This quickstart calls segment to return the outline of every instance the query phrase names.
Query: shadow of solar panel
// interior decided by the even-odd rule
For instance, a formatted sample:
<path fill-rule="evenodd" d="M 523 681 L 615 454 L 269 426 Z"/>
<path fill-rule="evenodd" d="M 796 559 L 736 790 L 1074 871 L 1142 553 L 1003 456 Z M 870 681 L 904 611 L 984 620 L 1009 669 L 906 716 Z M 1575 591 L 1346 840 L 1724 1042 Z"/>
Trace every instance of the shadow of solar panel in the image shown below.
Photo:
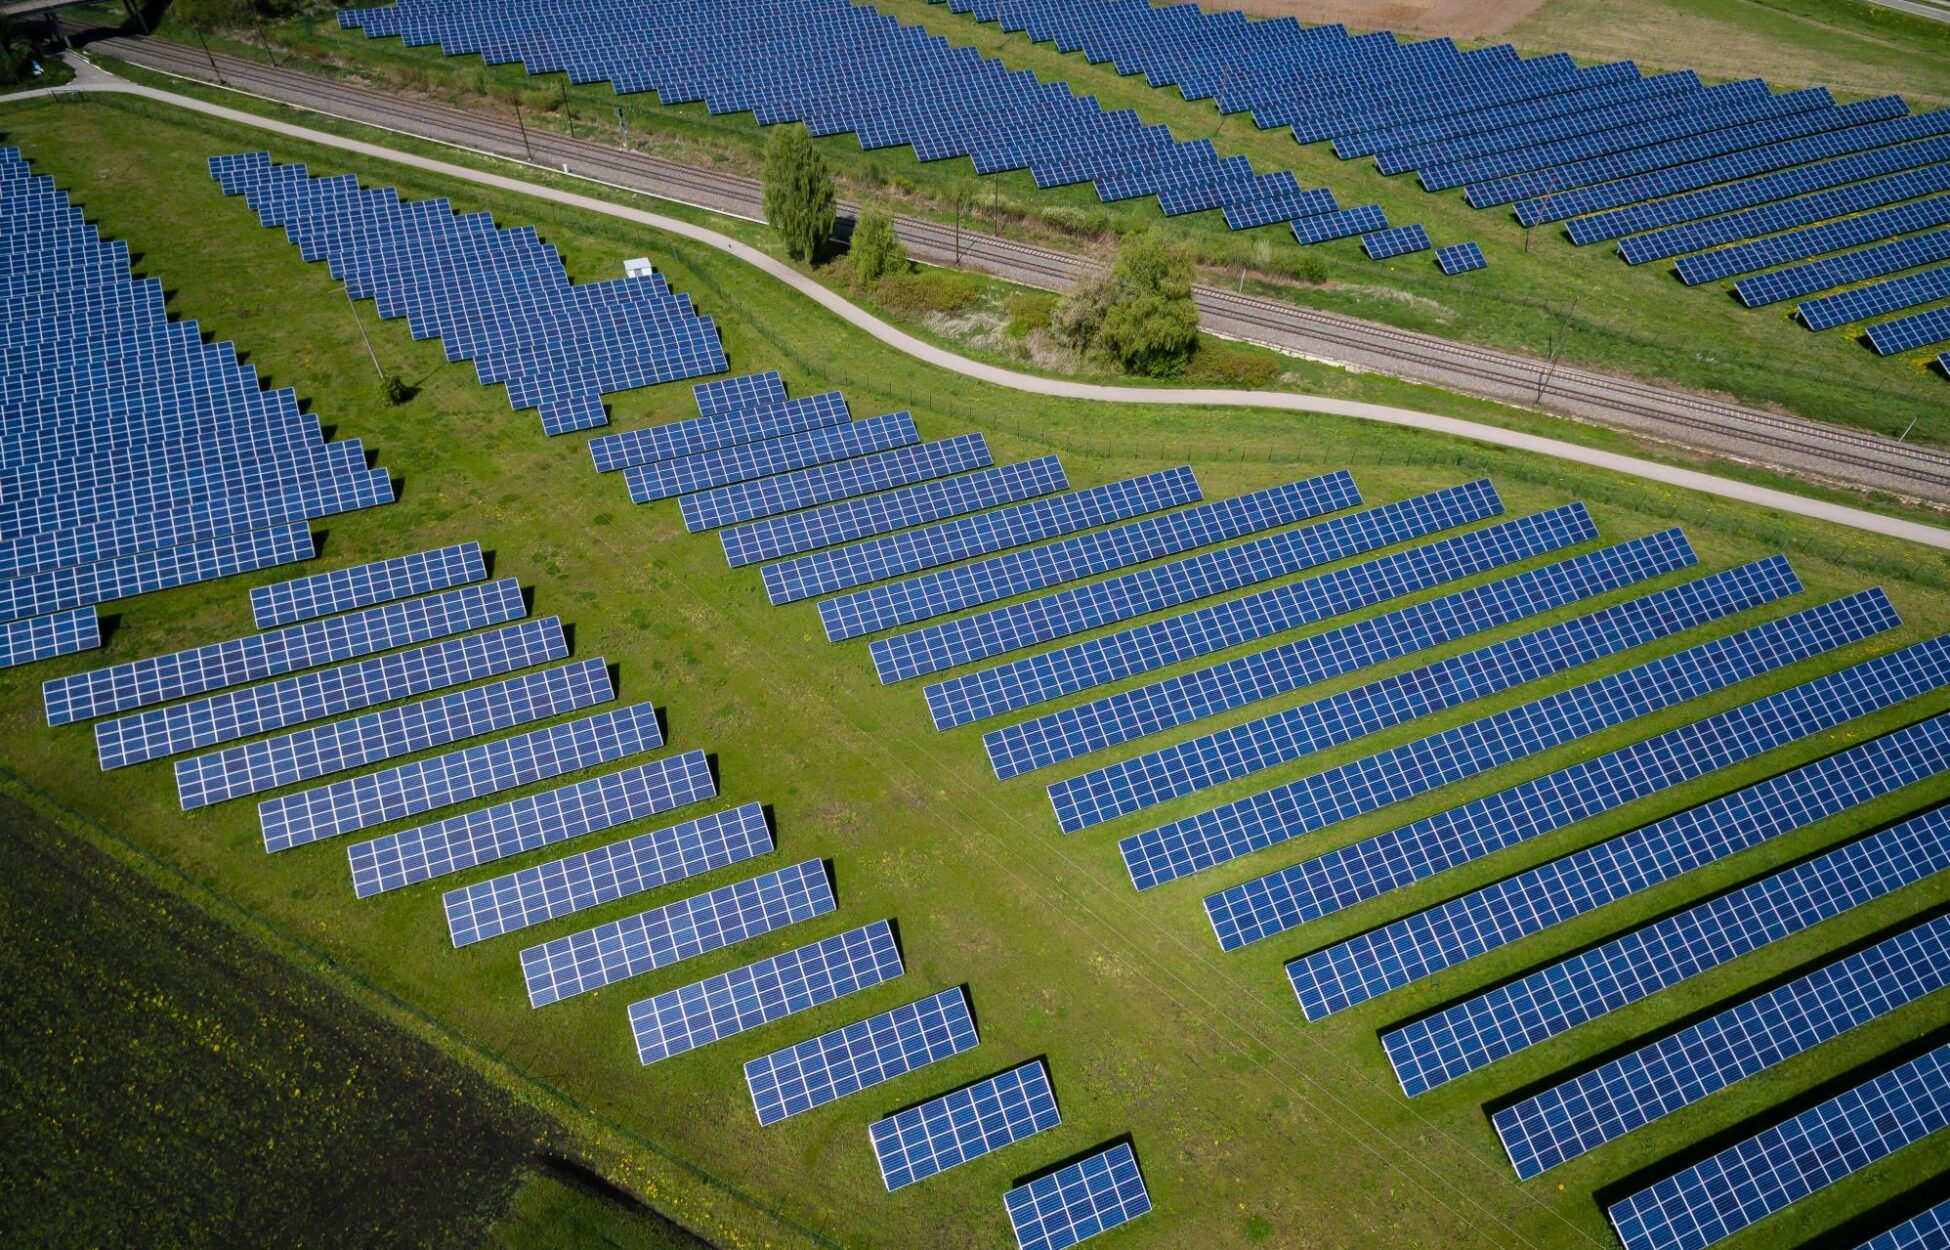
<path fill-rule="evenodd" d="M 759 442 L 850 422 L 853 417 L 840 392 L 835 391 L 793 400 L 783 400 L 771 406 L 697 418 L 593 438 L 588 447 L 597 471 L 610 472 L 648 463 L 675 459 L 748 443 Z"/>
<path fill-rule="evenodd" d="M 1607 1214 L 1627 1250 L 1687 1250 L 1712 1244 L 1950 1125 L 1950 1045 L 1944 1045 L 1730 1147 L 1609 1207 Z"/>
<path fill-rule="evenodd" d="M 1020 1250 L 1063 1250 L 1150 1212 L 1151 1202 L 1130 1145 L 1121 1143 L 1006 1192 L 1004 1200 Z"/>
<path fill-rule="evenodd" d="M 678 505 L 688 531 L 695 532 L 769 516 L 989 466 L 993 461 L 985 439 L 981 434 L 966 434 L 735 484 L 682 497 Z"/>
<path fill-rule="evenodd" d="M 884 919 L 632 1004 L 628 1013 L 641 1064 L 648 1065 L 903 975 L 904 967 L 889 924 Z"/>
<path fill-rule="evenodd" d="M 1059 1125 L 1061 1118 L 1043 1061 L 1033 1061 L 874 1122 L 868 1130 L 886 1188 L 892 1192 Z"/>
<path fill-rule="evenodd" d="M 1913 1218 L 1882 1233 L 1860 1246 L 1857 1250 L 1940 1250 L 1950 1243 L 1950 1200 L 1946 1200 Z"/>
<path fill-rule="evenodd" d="M 957 987 L 854 1023 L 745 1063 L 744 1072 L 760 1126 L 766 1126 L 877 1085 L 977 1046 L 976 1028 L 963 990 Z"/>
<path fill-rule="evenodd" d="M 937 729 L 945 729 L 1205 655 L 1595 538 L 1597 529 L 1582 504 L 1571 505 L 1473 531 L 1306 580 L 1279 586 L 927 686 L 924 691 Z M 1082 742 L 1094 741 L 1091 729 L 1078 722 Z"/>
<path fill-rule="evenodd" d="M 252 589 L 249 596 L 255 623 L 263 630 L 483 580 L 486 576 L 485 561 L 479 544 L 472 541 Z"/>
<path fill-rule="evenodd" d="M 623 898 L 770 852 L 774 845 L 760 804 L 752 803 L 447 892 L 443 901 L 455 948 Z M 701 752 L 669 762 L 687 782 L 674 793 L 696 794 Z M 355 880 L 372 880 L 360 867 L 373 861 L 377 843 L 353 848 Z M 560 822 L 547 827 L 540 836 L 554 840 L 588 830 Z M 661 763 L 650 767 L 668 776 L 672 769 Z M 604 814 L 611 825 L 620 822 Z"/>
<path fill-rule="evenodd" d="M 37 660 L 52 658 L 98 647 L 102 643 L 97 612 L 93 605 L 44 616 L 19 619 L 0 625 L 0 668 L 10 668 Z"/>
<path fill-rule="evenodd" d="M 172 548 L 0 581 L 0 622 L 67 610 L 312 558 L 316 549 L 308 526 L 301 523 L 195 542 Z"/>
<path fill-rule="evenodd" d="M 1942 808 L 1934 812 L 1758 880 L 1752 884 L 1630 932 L 1432 1016 L 1424 1017 L 1383 1034 L 1384 1047 L 1406 1094 L 1420 1094 L 1694 976 L 1922 879 L 1950 864 L 1950 837 Z"/>

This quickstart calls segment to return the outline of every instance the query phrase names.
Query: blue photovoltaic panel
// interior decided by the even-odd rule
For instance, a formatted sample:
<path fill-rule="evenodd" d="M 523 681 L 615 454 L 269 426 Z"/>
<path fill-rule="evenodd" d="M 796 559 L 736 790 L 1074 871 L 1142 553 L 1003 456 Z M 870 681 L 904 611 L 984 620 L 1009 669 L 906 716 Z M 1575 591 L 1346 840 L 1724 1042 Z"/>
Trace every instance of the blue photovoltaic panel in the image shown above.
<path fill-rule="evenodd" d="M 1062 1121 L 1042 1060 L 1033 1061 L 872 1123 L 869 1136 L 887 1189 L 891 1192 L 987 1154 L 1039 1132 L 1056 1127 Z"/>
<path fill-rule="evenodd" d="M 1119 845 L 1135 883 L 1142 890 L 1453 782 L 1891 629 L 1900 623 L 1884 595 L 1873 590 L 1757 626 L 1294 782 L 1123 840 Z"/>
<path fill-rule="evenodd" d="M 787 390 L 777 370 L 757 373 L 695 384 L 693 388 L 694 400 L 700 414 L 707 417 L 753 408 L 768 406 L 786 400 Z"/>
<path fill-rule="evenodd" d="M 1733 288 L 1746 307 L 1757 307 L 1854 283 L 1950 258 L 1950 230 L 1942 230 L 1742 279 Z M 1916 294 L 1934 289 L 1928 282 L 1900 284 L 1882 283 L 1804 302 L 1796 311 L 1807 310 L 1802 321 L 1812 329 L 1820 329 L 1924 302 L 1933 296 Z"/>
<path fill-rule="evenodd" d="M 1194 502 L 1203 497 L 1189 466 L 1172 469 L 975 515 L 767 566 L 761 571 L 772 603 L 778 605 L 936 567 Z"/>
<path fill-rule="evenodd" d="M 348 852 L 356 895 L 366 897 L 624 824 L 715 795 L 715 785 L 704 751 L 692 751 L 667 759 L 650 762 L 534 795 L 530 795 L 352 846 Z M 621 727 L 631 735 L 630 750 L 619 750 L 617 756 L 662 745 L 649 704 L 631 707 Z"/>
<path fill-rule="evenodd" d="M 899 681 L 1262 582 L 1499 514 L 1503 505 L 1486 480 L 1202 554 L 873 642 L 869 649 L 883 684 Z"/>
<path fill-rule="evenodd" d="M 480 544 L 472 541 L 252 589 L 249 596 L 255 624 L 263 630 L 483 580 L 487 573 Z"/>
<path fill-rule="evenodd" d="M 1812 224 L 1936 192 L 1950 190 L 1950 164 L 1940 164 L 1758 206 L 1627 237 L 1619 241 L 1619 254 L 1630 264 L 1640 264 L 1738 242 L 1780 230 Z"/>
<path fill-rule="evenodd" d="M 661 745 L 661 735 L 653 707 L 647 703 L 603 712 L 591 716 L 262 802 L 258 815 L 268 851 L 278 851 L 620 759 Z"/>
<path fill-rule="evenodd" d="M 903 975 L 904 968 L 889 923 L 882 920 L 632 1004 L 628 1015 L 641 1063 L 648 1065 Z"/>
<path fill-rule="evenodd" d="M 839 391 L 785 401 L 762 409 L 694 418 L 653 427 L 600 436 L 591 440 L 589 448 L 595 468 L 601 472 L 617 471 L 637 465 L 677 458 L 837 425 L 850 421 L 851 413 Z"/>
<path fill-rule="evenodd" d="M 1121 1143 L 1009 1191 L 1003 1197 L 1020 1250 L 1063 1250 L 1151 1211 L 1151 1203 L 1130 1145 Z"/>
<path fill-rule="evenodd" d="M 1804 302 L 1797 306 L 1797 314 L 1807 328 L 1819 331 L 1911 307 L 1940 298 L 1950 298 L 1950 265 L 1873 283 Z M 1878 327 L 1870 327 L 1871 338 Z"/>
<path fill-rule="evenodd" d="M 59 725 L 177 699 L 522 618 L 528 611 L 517 580 L 510 578 L 446 592 L 428 598 L 386 605 L 350 615 L 296 625 L 276 631 L 116 665 L 46 682 L 42 690 L 49 725 Z"/>
<path fill-rule="evenodd" d="M 979 1040 L 963 989 L 957 987 L 842 1027 L 745 1063 L 744 1072 L 760 1126 L 770 1125 L 973 1048 Z"/>
<path fill-rule="evenodd" d="M 1394 675 L 1317 700 L 1170 745 L 1049 785 L 1048 795 L 1064 832 L 1073 832 L 1268 769 L 1417 718 L 1479 699 L 1745 611 L 1775 598 L 1793 584 L 1791 572 L 1777 560 L 1723 572 Z"/>
<path fill-rule="evenodd" d="M 1702 1250 L 1950 1124 L 1950 1045 L 1944 1045 L 1740 1142 L 1611 1206 L 1607 1213 L 1626 1250 Z"/>
<path fill-rule="evenodd" d="M 1184 661 L 1595 538 L 1596 528 L 1583 504 L 1571 505 L 1480 529 L 1313 578 L 1277 586 L 1176 616 L 929 685 L 924 691 L 937 729 L 946 729 Z"/>
<path fill-rule="evenodd" d="M 639 504 L 918 443 L 919 436 L 910 413 L 900 412 L 819 428 L 779 438 L 633 466 L 625 470 L 631 498 Z"/>
<path fill-rule="evenodd" d="M 734 568 L 843 543 L 1065 490 L 1070 483 L 1057 457 L 1053 455 L 888 492 L 843 501 L 807 511 L 760 520 L 723 531 L 719 536 L 729 565 Z"/>
<path fill-rule="evenodd" d="M 1828 964 L 1773 991 L 1745 1001 L 1683 1031 L 1669 1035 L 1494 1114 L 1491 1119 L 1520 1178 L 1528 1179 L 1950 984 L 1950 917 L 1940 917 Z"/>
<path fill-rule="evenodd" d="M 559 618 L 549 617 L 371 659 L 343 667 L 318 671 L 103 722 L 94 727 L 100 767 L 106 770 L 264 733 L 566 658 L 569 647 Z"/>
<path fill-rule="evenodd" d="M 1383 1035 L 1384 1047 L 1406 1094 L 1417 1095 L 1870 901 L 1885 897 L 1950 865 L 1950 809 L 1940 809 L 1789 868 L 1638 929 Z"/>
<path fill-rule="evenodd" d="M 1230 949 L 1647 796 L 1937 688 L 1950 679 L 1950 635 L 1880 657 L 1586 761 L 1242 885 L 1208 899 L 1208 912 L 1223 946 Z"/>
<path fill-rule="evenodd" d="M 1360 502 L 1351 478 L 1343 472 L 1135 521 L 1026 550 L 994 556 L 963 567 L 941 570 L 819 602 L 825 633 L 831 641 L 840 641 L 1090 576 L 1208 544 L 1288 524 Z"/>
<path fill-rule="evenodd" d="M 770 852 L 774 845 L 760 804 L 752 803 L 447 892 L 443 900 L 453 946 L 459 947 L 633 895 Z M 356 876 L 359 848 L 353 848 Z"/>
<path fill-rule="evenodd" d="M 97 609 L 91 605 L 64 612 L 12 621 L 0 626 L 0 668 L 9 668 L 36 660 L 51 658 L 99 647 L 101 639 Z"/>
<path fill-rule="evenodd" d="M 1889 355 L 1950 340 L 1950 305 L 1927 312 L 1869 326 L 1867 336 L 1873 348 L 1881 355 Z M 1939 293 L 1935 298 L 1950 297 L 1950 271 L 1945 271 L 1938 284 Z"/>
<path fill-rule="evenodd" d="M 1950 768 L 1950 714 L 1910 726 L 1560 858 L 1288 963 L 1288 977 L 1309 1019 L 1317 1019 L 1442 970 L 1791 831 L 1814 824 Z"/>
<path fill-rule="evenodd" d="M 1436 250 L 1436 260 L 1444 275 L 1453 275 L 1484 268 L 1488 265 L 1478 245 L 1473 240 L 1443 247 Z"/>
<path fill-rule="evenodd" d="M 0 581 L 0 623 L 85 606 L 313 558 L 316 548 L 307 524 L 297 523 L 220 537 L 147 552 Z"/>
<path fill-rule="evenodd" d="M 534 1009 L 833 911 L 837 905 L 822 860 L 812 859 L 522 950 L 521 959 L 530 1004 Z"/>
<path fill-rule="evenodd" d="M 615 697 L 607 663 L 598 657 L 264 740 L 178 761 L 174 771 L 184 811 L 358 767 L 366 764 L 443 745 L 601 703 Z"/>
<path fill-rule="evenodd" d="M 1352 671 L 1421 651 L 1691 565 L 1696 560 L 1682 533 L 1675 529 L 1368 619 L 1193 672 L 1172 677 L 987 733 L 983 743 L 1000 780 L 1282 694 Z"/>
<path fill-rule="evenodd" d="M 1950 195 L 1931 198 L 1831 221 L 1681 258 L 1675 266 L 1681 279 L 1690 286 L 1748 273 L 1943 225 L 1950 217 Z M 1863 268 L 1854 276 L 1826 284 L 1833 285 L 1942 258 L 1940 254 L 1925 255 L 1901 264 L 1901 244 L 1887 268 Z M 1749 306 L 1770 301 L 1746 299 Z M 1850 253 L 1866 259 L 1868 253 Z M 1882 253 L 1882 247 L 1868 250 Z"/>
<path fill-rule="evenodd" d="M 1370 260 L 1380 260 L 1429 249 L 1431 244 L 1424 227 L 1419 222 L 1362 235 L 1362 247 Z"/>
<path fill-rule="evenodd" d="M 1878 1235 L 1860 1246 L 1856 1250 L 1950 1250 L 1950 1200 L 1946 1200 L 1917 1216 Z"/>
<path fill-rule="evenodd" d="M 683 497 L 678 505 L 688 531 L 696 532 L 815 506 L 990 466 L 992 458 L 984 437 L 978 433 L 963 435 L 735 484 Z"/>
<path fill-rule="evenodd" d="M 1294 220 L 1291 224 L 1292 233 L 1299 244 L 1305 245 L 1384 231 L 1389 228 L 1385 214 L 1378 205 L 1364 205 L 1356 208 L 1339 210 Z"/>

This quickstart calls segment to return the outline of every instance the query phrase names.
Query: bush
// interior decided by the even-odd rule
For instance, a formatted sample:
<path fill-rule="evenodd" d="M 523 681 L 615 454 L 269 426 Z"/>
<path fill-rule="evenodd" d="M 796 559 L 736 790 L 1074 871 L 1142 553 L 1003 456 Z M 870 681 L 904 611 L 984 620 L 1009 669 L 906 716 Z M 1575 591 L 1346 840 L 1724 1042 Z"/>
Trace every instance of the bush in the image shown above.
<path fill-rule="evenodd" d="M 1072 235 L 1091 236 L 1106 233 L 1110 228 L 1110 216 L 1106 210 L 1058 205 L 1043 209 L 1040 215 L 1047 224 Z"/>
<path fill-rule="evenodd" d="M 1283 371 L 1281 363 L 1267 351 L 1222 341 L 1207 340 L 1200 345 L 1186 372 L 1186 379 L 1234 388 L 1255 389 L 1271 384 Z"/>
<path fill-rule="evenodd" d="M 931 313 L 951 315 L 967 308 L 980 298 L 980 286 L 972 275 L 952 270 L 925 269 L 914 272 L 890 275 L 874 286 L 874 298 L 890 313 L 912 319 Z"/>
<path fill-rule="evenodd" d="M 1008 296 L 1003 308 L 1009 319 L 1004 331 L 1011 337 L 1024 338 L 1049 327 L 1052 313 L 1058 301 L 1058 296 L 1042 292 L 1019 292 Z"/>
<path fill-rule="evenodd" d="M 767 221 L 779 234 L 790 258 L 815 264 L 836 223 L 835 193 L 830 171 L 805 127 L 798 123 L 776 127 L 767 142 L 763 165 L 763 204 Z"/>
<path fill-rule="evenodd" d="M 1058 341 L 1079 352 L 1086 352 L 1093 346 L 1114 293 L 1111 277 L 1106 270 L 1091 270 L 1080 277 L 1075 287 L 1053 306 L 1048 322 L 1051 332 Z"/>
<path fill-rule="evenodd" d="M 872 287 L 889 275 L 904 273 L 908 270 L 908 257 L 904 247 L 895 236 L 892 216 L 883 209 L 871 209 L 862 213 L 854 228 L 849 249 L 855 285 L 860 288 Z"/>

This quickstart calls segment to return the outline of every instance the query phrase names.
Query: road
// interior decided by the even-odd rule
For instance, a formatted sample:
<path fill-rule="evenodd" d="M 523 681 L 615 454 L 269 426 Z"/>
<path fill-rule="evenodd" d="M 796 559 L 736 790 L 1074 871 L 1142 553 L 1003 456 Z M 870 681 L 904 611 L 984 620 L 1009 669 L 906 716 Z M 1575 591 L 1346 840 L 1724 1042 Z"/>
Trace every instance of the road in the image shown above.
<path fill-rule="evenodd" d="M 1870 3 L 1893 10 L 1939 22 L 1950 23 L 1950 4 L 1946 4 L 1941 0 L 1869 0 Z"/>
<path fill-rule="evenodd" d="M 1933 506 L 1950 507 L 1950 453 L 1856 430 L 1770 413 L 1702 395 L 1449 340 L 1209 286 L 1194 289 L 1206 330 L 1313 358 L 1555 413 L 1719 457 L 1842 486 L 1885 491 Z M 521 127 L 514 120 L 366 88 L 290 67 L 205 52 L 168 42 L 93 31 L 90 49 L 142 66 L 223 85 L 263 98 L 449 145 L 559 170 L 619 188 L 751 219 L 762 214 L 757 180 L 627 151 L 603 142 Z M 918 261 L 966 267 L 1042 289 L 1067 289 L 1087 262 L 1059 251 L 902 215 L 896 231 Z"/>
<path fill-rule="evenodd" d="M 1024 374 L 962 357 L 905 333 L 773 256 L 705 226 L 562 189 L 357 140 L 121 80 L 84 61 L 73 84 L 0 96 L 0 118 L 9 102 L 84 92 L 117 92 L 149 99 L 266 132 L 516 195 L 528 197 L 670 233 L 719 250 L 774 277 L 852 325 L 922 362 L 1000 387 L 1027 393 L 1094 402 L 1257 408 L 1345 417 L 1420 430 L 1571 462 L 1783 512 L 1816 518 L 1862 531 L 1950 551 L 1950 530 L 1646 459 L 1606 451 L 1526 432 L 1397 407 L 1283 392 L 1109 386 Z"/>

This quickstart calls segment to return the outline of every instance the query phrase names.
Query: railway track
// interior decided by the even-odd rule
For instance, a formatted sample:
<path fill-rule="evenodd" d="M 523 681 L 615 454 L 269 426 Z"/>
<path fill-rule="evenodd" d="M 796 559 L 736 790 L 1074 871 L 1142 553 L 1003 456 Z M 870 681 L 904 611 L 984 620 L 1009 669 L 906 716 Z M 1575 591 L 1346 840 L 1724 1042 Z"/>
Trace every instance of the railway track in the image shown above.
<path fill-rule="evenodd" d="M 1851 488 L 1879 490 L 1933 506 L 1950 507 L 1950 453 L 1860 431 L 1759 410 L 1708 396 L 1462 343 L 1202 284 L 1193 291 L 1208 331 L 1308 357 L 1554 413 L 1687 449 Z M 753 178 L 706 169 L 577 136 L 528 129 L 514 121 L 378 90 L 307 71 L 119 33 L 69 20 L 67 29 L 90 50 L 177 76 L 209 81 L 278 102 L 419 138 L 530 163 L 635 192 L 750 219 L 761 217 L 760 184 Z M 917 260 L 984 271 L 1019 284 L 1065 290 L 1092 261 L 1051 249 L 904 215 L 896 220 L 896 232 Z M 840 211 L 849 218 L 857 206 L 842 201 Z"/>

